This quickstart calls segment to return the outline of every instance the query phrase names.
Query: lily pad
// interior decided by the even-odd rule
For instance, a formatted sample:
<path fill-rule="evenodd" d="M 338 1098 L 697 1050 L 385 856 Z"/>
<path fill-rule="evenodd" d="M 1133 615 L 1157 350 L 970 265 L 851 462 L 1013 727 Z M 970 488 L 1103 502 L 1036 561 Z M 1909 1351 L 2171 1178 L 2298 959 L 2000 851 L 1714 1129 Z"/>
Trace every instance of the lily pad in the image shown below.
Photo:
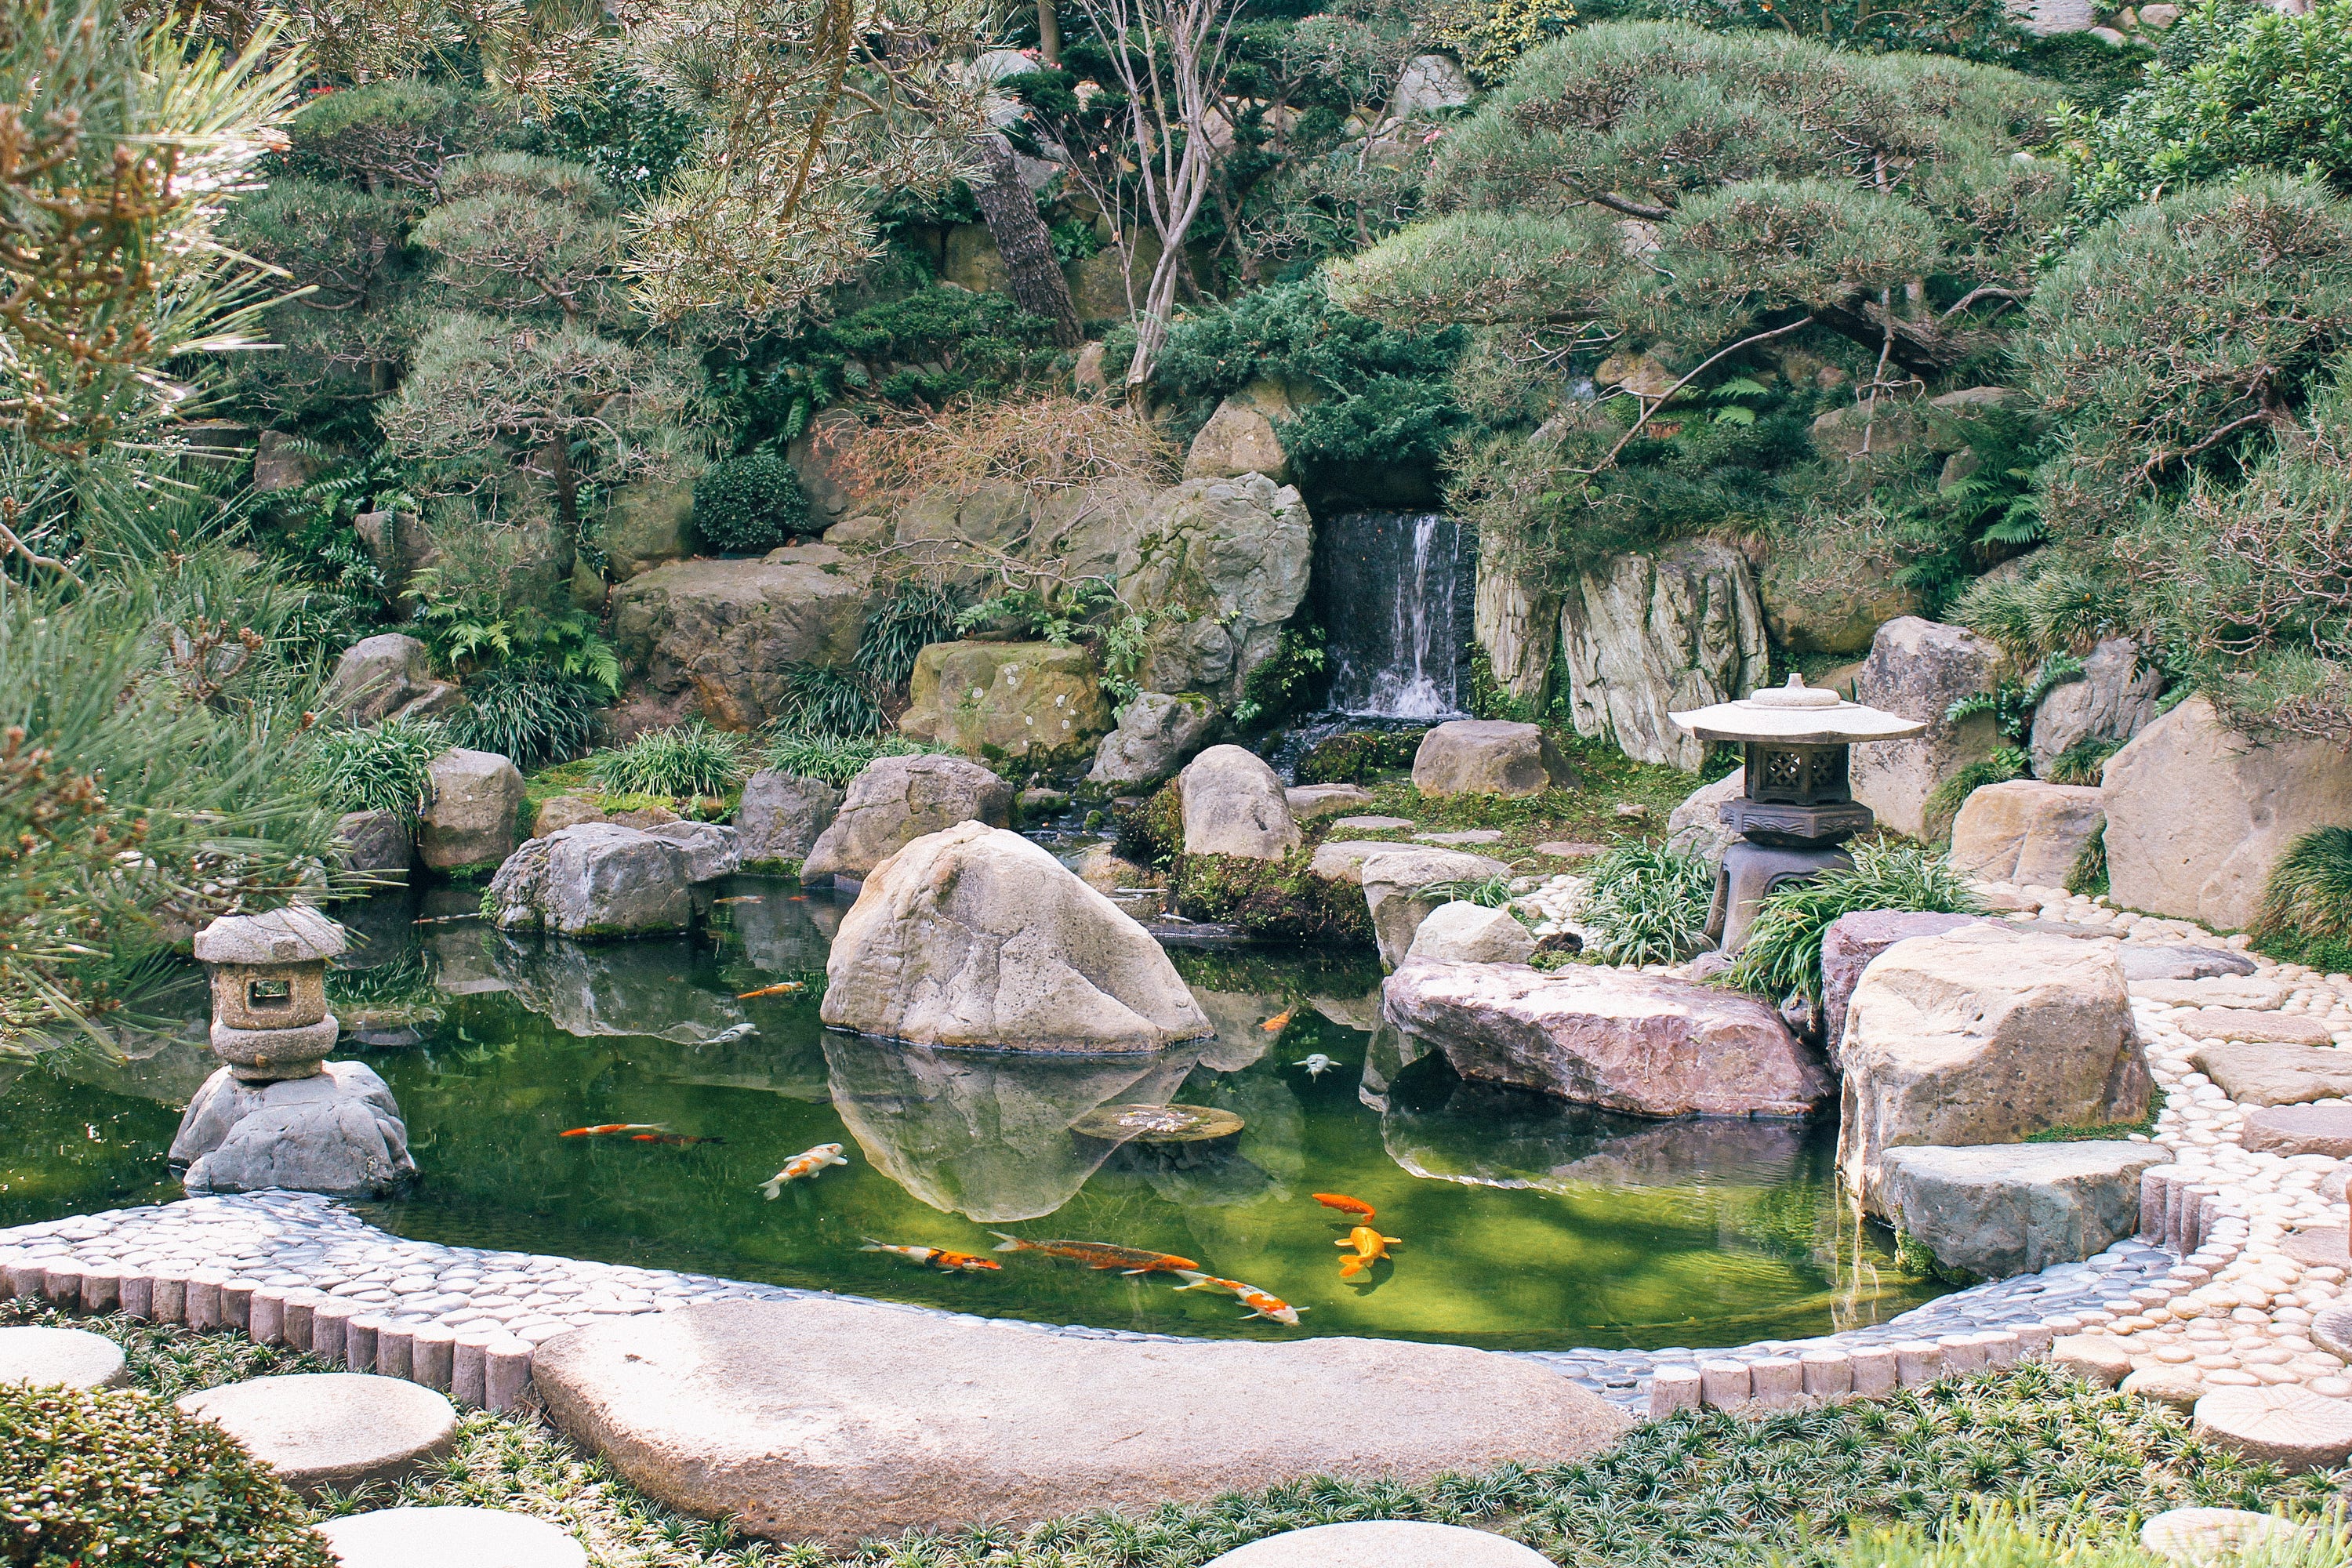
<path fill-rule="evenodd" d="M 1245 1125 L 1241 1117 L 1222 1109 L 1192 1105 L 1116 1104 L 1098 1107 L 1072 1123 L 1073 1131 L 1093 1138 L 1115 1142 L 1194 1142 L 1232 1136 Z"/>

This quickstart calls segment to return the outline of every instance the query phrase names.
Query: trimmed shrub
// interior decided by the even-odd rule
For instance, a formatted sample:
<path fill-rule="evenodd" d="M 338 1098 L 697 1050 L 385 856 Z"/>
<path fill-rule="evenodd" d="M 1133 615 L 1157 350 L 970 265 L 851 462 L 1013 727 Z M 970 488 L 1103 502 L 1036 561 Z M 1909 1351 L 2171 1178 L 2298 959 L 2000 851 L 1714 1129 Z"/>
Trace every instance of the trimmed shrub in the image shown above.
<path fill-rule="evenodd" d="M 536 660 L 494 666 L 467 682 L 464 690 L 471 705 L 448 721 L 448 731 L 455 744 L 505 754 L 524 771 L 577 757 L 592 748 L 600 732 L 606 693 L 597 681 L 563 672 Z"/>
<path fill-rule="evenodd" d="M 1822 994 L 1821 945 L 1828 925 L 1845 913 L 1874 910 L 1977 913 L 1982 907 L 1960 873 L 1939 853 L 1921 846 L 1864 843 L 1853 847 L 1854 867 L 1779 888 L 1765 899 L 1728 978 L 1734 984 L 1776 1000 L 1801 990 L 1818 1003 Z"/>
<path fill-rule="evenodd" d="M 674 798 L 723 794 L 741 782 L 750 770 L 751 743 L 743 737 L 721 731 L 698 720 L 687 724 L 641 733 L 624 746 L 596 755 L 590 773 L 594 783 L 604 792 Z"/>
<path fill-rule="evenodd" d="M 812 531 L 806 499 L 790 465 L 772 453 L 757 452 L 714 464 L 698 479 L 694 490 L 693 521 L 703 541 L 715 550 L 749 552 L 774 548 L 796 534 Z"/>
<path fill-rule="evenodd" d="M 388 808 L 412 825 L 428 800 L 431 762 L 453 743 L 449 729 L 441 721 L 389 720 L 372 727 L 318 731 L 303 772 L 310 787 L 330 808 L 341 813 Z"/>
<path fill-rule="evenodd" d="M 26 1568 L 70 1568 L 113 1563 L 168 1568 L 333 1568 L 335 1558 L 307 1522 L 307 1511 L 293 1492 L 221 1429 L 146 1393 L 0 1385 L 0 1562 Z"/>
<path fill-rule="evenodd" d="M 1592 859 L 1586 872 L 1590 888 L 1578 919 L 1596 938 L 1591 949 L 1595 957 L 1611 963 L 1672 963 L 1687 957 L 1704 943 L 1713 892 L 1714 868 L 1703 857 L 1677 852 L 1658 845 L 1630 842 Z"/>

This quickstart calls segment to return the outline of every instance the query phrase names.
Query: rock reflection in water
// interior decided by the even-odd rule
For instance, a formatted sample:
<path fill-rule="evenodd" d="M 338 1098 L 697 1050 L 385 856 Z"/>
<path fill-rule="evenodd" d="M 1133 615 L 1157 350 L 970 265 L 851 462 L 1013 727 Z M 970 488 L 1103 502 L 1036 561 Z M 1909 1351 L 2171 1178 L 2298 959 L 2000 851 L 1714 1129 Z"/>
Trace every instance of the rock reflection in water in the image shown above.
<path fill-rule="evenodd" d="M 1052 1215 L 1076 1194 L 1117 1145 L 1073 1133 L 1071 1124 L 1105 1103 L 1169 1103 L 1199 1058 L 1197 1045 L 1147 1058 L 1130 1054 L 1097 1057 L 940 1049 L 828 1030 L 822 1044 L 836 1111 L 872 1164 L 924 1204 L 983 1223 L 1006 1223 Z"/>
<path fill-rule="evenodd" d="M 752 1032 L 747 1014 L 733 997 L 687 983 L 697 963 L 697 947 L 688 940 L 643 940 L 590 946 L 559 939 L 518 938 L 498 935 L 484 938 L 499 979 L 529 1008 L 575 1037 L 636 1036 L 692 1046 L 740 1037 Z"/>
<path fill-rule="evenodd" d="M 829 891 L 800 892 L 798 885 L 781 879 L 743 878 L 725 883 L 722 896 L 755 900 L 716 906 L 713 910 L 712 934 L 723 939 L 729 931 L 740 942 L 744 960 L 760 971 L 782 973 L 823 973 L 832 939 L 849 903 Z"/>

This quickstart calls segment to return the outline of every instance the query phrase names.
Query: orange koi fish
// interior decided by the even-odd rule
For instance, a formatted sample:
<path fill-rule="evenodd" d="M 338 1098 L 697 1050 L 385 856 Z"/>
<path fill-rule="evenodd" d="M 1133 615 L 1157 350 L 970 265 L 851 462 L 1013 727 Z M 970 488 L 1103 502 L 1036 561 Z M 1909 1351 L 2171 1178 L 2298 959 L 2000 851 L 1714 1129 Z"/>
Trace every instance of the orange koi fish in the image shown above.
<path fill-rule="evenodd" d="M 780 1171 L 759 1188 L 770 1202 L 777 1199 L 784 1184 L 816 1174 L 829 1165 L 848 1163 L 840 1143 L 824 1143 L 816 1146 L 787 1161 Z"/>
<path fill-rule="evenodd" d="M 752 999 L 795 993 L 805 989 L 803 982 L 783 982 L 738 994 L 737 999 Z"/>
<path fill-rule="evenodd" d="M 646 1132 L 662 1132 L 667 1131 L 666 1124 L 625 1123 L 614 1123 L 583 1127 L 561 1131 L 557 1136 L 565 1138 L 584 1137 L 600 1137 L 622 1133 Z"/>
<path fill-rule="evenodd" d="M 1315 1193 L 1311 1194 L 1314 1200 L 1325 1206 L 1356 1217 L 1362 1221 L 1370 1221 L 1375 1215 L 1375 1208 L 1357 1199 L 1341 1194 Z"/>
<path fill-rule="evenodd" d="M 1264 1032 L 1278 1034 L 1293 1018 L 1297 1010 L 1295 1006 L 1267 1020 L 1259 1026 Z"/>
<path fill-rule="evenodd" d="M 1373 1263 L 1388 1258 L 1387 1246 L 1401 1243 L 1402 1238 L 1383 1236 L 1376 1229 L 1368 1226 L 1360 1226 L 1351 1229 L 1348 1237 L 1333 1244 L 1340 1247 L 1354 1247 L 1355 1256 L 1342 1259 L 1340 1277 L 1346 1279 L 1369 1269 Z"/>
<path fill-rule="evenodd" d="M 887 1252 L 908 1258 L 917 1263 L 948 1271 L 975 1272 L 984 1270 L 1001 1270 L 1002 1265 L 992 1259 L 975 1255 L 926 1247 L 883 1244 L 868 1237 L 859 1250 L 866 1252 Z"/>
<path fill-rule="evenodd" d="M 1085 1262 L 1097 1270 L 1118 1269 L 1129 1276 L 1157 1271 L 1181 1271 L 1199 1268 L 1197 1261 L 1163 1253 L 1100 1243 L 1072 1240 L 1027 1241 L 1003 1232 L 991 1232 L 1003 1240 L 996 1252 L 1034 1251 Z"/>
<path fill-rule="evenodd" d="M 633 1135 L 631 1141 L 650 1142 L 668 1146 L 690 1146 L 703 1144 L 724 1144 L 724 1138 L 713 1136 L 684 1135 L 666 1132 L 642 1132 Z"/>
<path fill-rule="evenodd" d="M 1178 1270 L 1179 1276 L 1189 1281 L 1178 1289 L 1208 1288 L 1230 1290 L 1240 1302 L 1251 1309 L 1244 1317 L 1261 1317 L 1290 1326 L 1298 1326 L 1298 1312 L 1310 1309 L 1294 1307 L 1271 1294 L 1248 1284 L 1193 1271 Z"/>

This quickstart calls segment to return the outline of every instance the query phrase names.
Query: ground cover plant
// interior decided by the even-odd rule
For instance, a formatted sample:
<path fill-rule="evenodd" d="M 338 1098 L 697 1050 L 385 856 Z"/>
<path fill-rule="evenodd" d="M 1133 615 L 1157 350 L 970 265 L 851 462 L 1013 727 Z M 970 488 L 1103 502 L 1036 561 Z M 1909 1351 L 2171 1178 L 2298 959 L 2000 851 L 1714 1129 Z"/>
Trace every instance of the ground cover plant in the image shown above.
<path fill-rule="evenodd" d="M 594 756 L 588 770 L 594 783 L 606 792 L 670 797 L 723 795 L 740 784 L 751 769 L 752 745 L 747 738 L 720 731 L 699 720 L 640 734 L 624 745 Z"/>
<path fill-rule="evenodd" d="M 1680 963 L 1706 945 L 1706 928 L 1713 900 L 1715 868 L 1704 857 L 1646 842 L 1634 842 L 1613 848 L 1578 868 L 1590 888 L 1578 918 L 1596 937 L 1588 949 L 1592 957 L 1608 963 L 1662 964 Z"/>

